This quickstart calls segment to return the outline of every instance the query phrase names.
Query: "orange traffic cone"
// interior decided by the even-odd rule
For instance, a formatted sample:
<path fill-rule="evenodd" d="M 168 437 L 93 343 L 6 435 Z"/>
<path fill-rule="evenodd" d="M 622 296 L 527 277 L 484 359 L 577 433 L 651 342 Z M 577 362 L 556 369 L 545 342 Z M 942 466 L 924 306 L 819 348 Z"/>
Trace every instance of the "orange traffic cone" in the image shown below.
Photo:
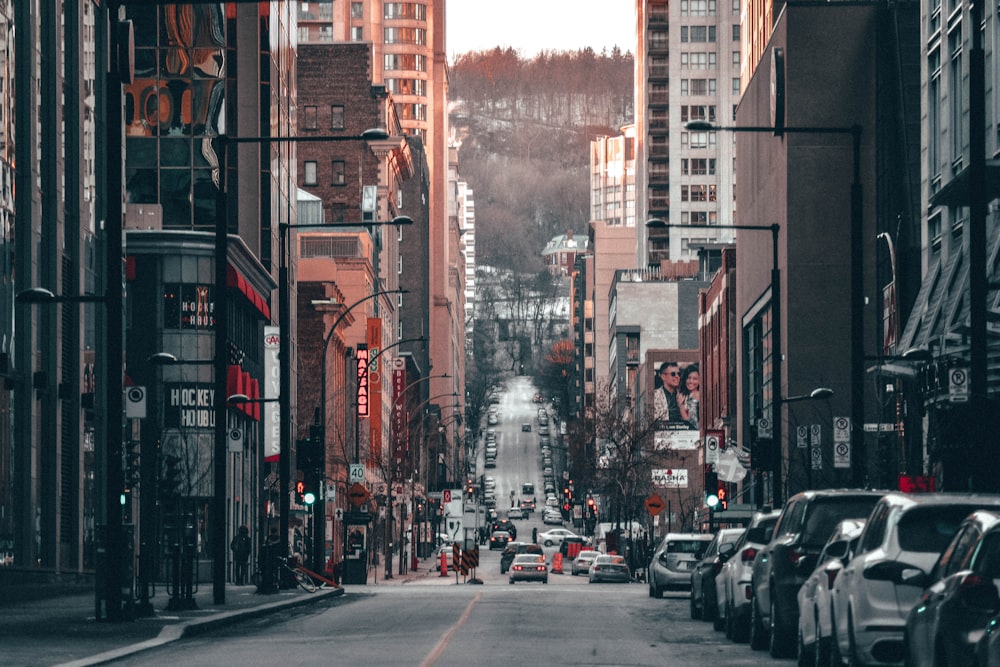
<path fill-rule="evenodd" d="M 553 559 L 552 573 L 557 574 L 562 574 L 563 557 L 560 551 L 554 554 Z"/>
<path fill-rule="evenodd" d="M 448 557 L 446 552 L 442 551 L 440 555 L 440 572 L 439 577 L 448 577 Z"/>

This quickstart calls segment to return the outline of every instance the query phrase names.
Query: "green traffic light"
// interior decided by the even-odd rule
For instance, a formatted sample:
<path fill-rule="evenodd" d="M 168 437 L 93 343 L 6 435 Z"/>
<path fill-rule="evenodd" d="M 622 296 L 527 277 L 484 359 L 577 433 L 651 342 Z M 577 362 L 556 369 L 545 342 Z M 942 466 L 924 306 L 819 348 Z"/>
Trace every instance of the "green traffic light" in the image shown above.
<path fill-rule="evenodd" d="M 315 502 L 316 498 L 315 494 L 312 492 L 305 492 L 303 496 L 303 502 L 307 505 L 311 505 Z"/>

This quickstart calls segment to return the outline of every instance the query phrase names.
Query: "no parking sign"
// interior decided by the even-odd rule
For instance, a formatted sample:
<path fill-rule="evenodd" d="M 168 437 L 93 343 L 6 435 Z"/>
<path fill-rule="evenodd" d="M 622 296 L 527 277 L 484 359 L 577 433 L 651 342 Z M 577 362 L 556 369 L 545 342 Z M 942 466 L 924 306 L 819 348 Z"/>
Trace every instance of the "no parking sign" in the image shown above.
<path fill-rule="evenodd" d="M 968 369 L 960 367 L 958 368 L 953 368 L 948 371 L 949 389 L 949 398 L 952 403 L 963 403 L 968 402 L 969 395 L 968 380 Z"/>

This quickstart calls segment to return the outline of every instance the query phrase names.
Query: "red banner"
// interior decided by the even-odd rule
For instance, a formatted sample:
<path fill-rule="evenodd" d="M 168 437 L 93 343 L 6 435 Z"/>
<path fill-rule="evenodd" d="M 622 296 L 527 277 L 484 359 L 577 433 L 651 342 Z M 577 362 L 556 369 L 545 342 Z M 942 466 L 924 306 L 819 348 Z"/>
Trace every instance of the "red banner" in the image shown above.
<path fill-rule="evenodd" d="M 393 450 L 393 466 L 394 480 L 403 478 L 404 461 L 406 457 L 406 444 L 407 438 L 405 418 L 405 402 L 402 397 L 406 382 L 404 362 L 398 359 L 394 361 L 392 376 L 392 400 L 393 412 L 392 416 Z"/>
<path fill-rule="evenodd" d="M 380 318 L 367 318 L 366 335 L 369 359 L 368 367 L 369 405 L 369 426 L 370 460 L 374 464 L 382 459 L 382 405 L 381 378 L 382 322 Z"/>

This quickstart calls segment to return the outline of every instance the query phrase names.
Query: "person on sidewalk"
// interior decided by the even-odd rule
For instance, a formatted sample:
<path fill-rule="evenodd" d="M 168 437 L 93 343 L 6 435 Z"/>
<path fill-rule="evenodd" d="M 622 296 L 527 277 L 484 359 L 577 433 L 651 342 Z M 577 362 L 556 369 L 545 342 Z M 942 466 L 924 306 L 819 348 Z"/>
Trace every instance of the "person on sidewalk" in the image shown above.
<path fill-rule="evenodd" d="M 249 558 L 251 550 L 251 540 L 249 534 L 249 528 L 245 525 L 241 525 L 237 533 L 232 539 L 231 546 L 235 571 L 234 574 L 234 583 L 238 585 L 246 585 L 248 582 L 248 570 Z"/>

